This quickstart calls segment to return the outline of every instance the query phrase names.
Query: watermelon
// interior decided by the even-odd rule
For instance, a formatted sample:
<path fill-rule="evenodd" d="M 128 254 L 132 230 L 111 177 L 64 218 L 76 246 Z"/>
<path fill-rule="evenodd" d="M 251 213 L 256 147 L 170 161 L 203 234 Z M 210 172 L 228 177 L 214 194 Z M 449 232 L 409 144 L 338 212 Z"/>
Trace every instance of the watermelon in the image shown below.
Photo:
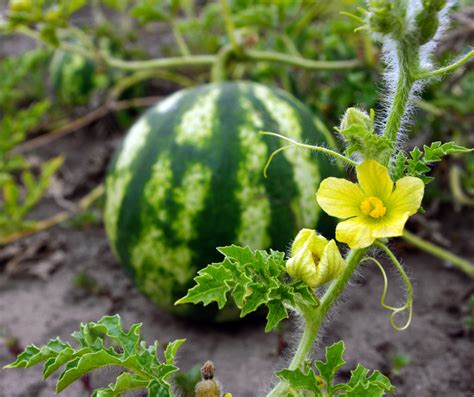
<path fill-rule="evenodd" d="M 54 89 L 60 100 L 66 104 L 83 104 L 87 102 L 90 95 L 95 87 L 94 77 L 95 71 L 95 63 L 81 55 L 69 53 L 61 50 L 56 50 L 50 64 L 49 70 L 51 82 Z"/>
<path fill-rule="evenodd" d="M 160 102 L 143 115 L 131 128 L 112 161 L 106 180 L 105 226 L 113 250 L 119 260 L 129 271 L 139 289 L 159 306 L 171 309 L 175 301 L 185 294 L 198 270 L 210 263 L 222 260 L 215 248 L 233 243 L 254 248 L 286 250 L 300 228 L 318 226 L 318 231 L 332 227 L 316 205 L 315 192 L 321 179 L 336 173 L 337 167 L 328 158 L 316 155 L 307 150 L 292 148 L 275 157 L 268 170 L 268 178 L 263 177 L 263 168 L 270 154 L 281 146 L 281 139 L 258 134 L 262 130 L 277 132 L 297 140 L 326 145 L 325 136 L 316 129 L 310 112 L 304 105 L 284 91 L 249 82 L 228 82 L 204 85 L 180 91 Z M 176 307 L 188 316 L 191 309 Z"/>

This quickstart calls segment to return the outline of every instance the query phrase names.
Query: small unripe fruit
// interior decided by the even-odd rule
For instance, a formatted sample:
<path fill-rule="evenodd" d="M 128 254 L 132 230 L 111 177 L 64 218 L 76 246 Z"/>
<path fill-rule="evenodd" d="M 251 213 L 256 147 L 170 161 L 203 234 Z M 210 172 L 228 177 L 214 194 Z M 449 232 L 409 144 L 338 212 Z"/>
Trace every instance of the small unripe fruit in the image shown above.
<path fill-rule="evenodd" d="M 371 118 L 368 113 L 363 110 L 356 108 L 352 107 L 347 109 L 344 115 L 339 128 L 340 130 L 344 130 L 351 127 L 353 125 L 357 124 L 363 126 L 366 130 L 370 131 L 373 127 Z"/>
<path fill-rule="evenodd" d="M 220 397 L 220 390 L 219 386 L 216 381 L 213 379 L 211 380 L 204 380 L 200 382 L 196 385 L 195 392 L 195 396 L 198 397 Z"/>
<path fill-rule="evenodd" d="M 215 366 L 211 361 L 207 361 L 201 368 L 201 374 L 202 380 L 196 385 L 195 390 L 195 397 L 220 397 L 221 395 L 220 386 L 218 381 L 214 378 L 215 370 Z"/>

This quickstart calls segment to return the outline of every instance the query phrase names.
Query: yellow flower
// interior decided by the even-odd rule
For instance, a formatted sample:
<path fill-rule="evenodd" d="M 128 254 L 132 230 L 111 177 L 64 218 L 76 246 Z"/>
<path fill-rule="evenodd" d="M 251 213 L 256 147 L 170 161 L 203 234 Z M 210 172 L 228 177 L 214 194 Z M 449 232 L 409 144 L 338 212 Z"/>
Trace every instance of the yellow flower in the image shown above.
<path fill-rule="evenodd" d="M 288 274 L 293 278 L 301 280 L 313 289 L 339 276 L 346 265 L 334 240 L 329 241 L 322 236 L 317 234 L 314 230 L 308 229 L 302 229 L 298 234 L 295 239 L 292 246 L 291 257 L 287 262 L 286 266 Z"/>
<path fill-rule="evenodd" d="M 389 175 L 388 169 L 374 160 L 366 160 L 356 168 L 358 184 L 343 179 L 331 177 L 323 180 L 316 195 L 317 201 L 323 210 L 332 216 L 346 220 L 338 224 L 336 231 L 336 239 L 347 244 L 353 249 L 369 247 L 378 238 L 401 236 L 408 217 L 415 214 L 420 207 L 424 192 L 424 184 L 421 179 L 414 177 L 403 177 L 396 182 L 395 187 Z"/>

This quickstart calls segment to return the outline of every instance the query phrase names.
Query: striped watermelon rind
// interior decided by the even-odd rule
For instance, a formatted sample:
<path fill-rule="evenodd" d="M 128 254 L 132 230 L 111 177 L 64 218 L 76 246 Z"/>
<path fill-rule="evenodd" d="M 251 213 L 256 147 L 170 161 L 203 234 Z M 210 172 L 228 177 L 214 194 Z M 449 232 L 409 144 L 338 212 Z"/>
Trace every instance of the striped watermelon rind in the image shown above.
<path fill-rule="evenodd" d="M 49 69 L 50 77 L 52 85 L 56 93 L 63 102 L 67 104 L 82 104 L 88 101 L 89 96 L 95 88 L 95 66 L 94 62 L 86 58 L 81 55 L 69 53 L 61 50 L 56 50 L 51 61 Z"/>
<path fill-rule="evenodd" d="M 318 226 L 318 230 L 334 228 L 318 207 L 314 195 L 320 180 L 337 172 L 337 167 L 328 158 L 317 156 L 306 150 L 296 149 L 287 150 L 273 160 L 265 180 L 262 170 L 270 154 L 281 145 L 280 140 L 258 134 L 262 130 L 277 132 L 297 140 L 326 145 L 325 137 L 314 125 L 310 111 L 292 96 L 282 91 L 251 82 L 228 82 L 200 86 L 177 92 L 153 107 L 132 126 L 112 162 L 106 181 L 105 225 L 113 250 L 119 259 L 131 273 L 139 289 L 160 306 L 171 309 L 175 301 L 184 295 L 197 271 L 211 262 L 221 259 L 216 247 L 233 243 L 260 249 L 286 249 L 300 228 Z M 180 306 L 178 310 L 187 315 L 195 313 L 195 309 Z"/>

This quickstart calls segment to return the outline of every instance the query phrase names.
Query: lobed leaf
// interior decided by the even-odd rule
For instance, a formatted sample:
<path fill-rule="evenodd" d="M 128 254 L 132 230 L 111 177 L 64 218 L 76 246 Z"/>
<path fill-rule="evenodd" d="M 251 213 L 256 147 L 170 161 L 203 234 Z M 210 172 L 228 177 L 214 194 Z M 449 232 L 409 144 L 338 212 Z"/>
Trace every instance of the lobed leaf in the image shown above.
<path fill-rule="evenodd" d="M 439 140 L 431 144 L 431 146 L 424 145 L 422 150 L 416 146 L 407 156 L 402 152 L 398 153 L 391 167 L 392 175 L 395 180 L 399 179 L 404 176 L 413 176 L 422 179 L 426 185 L 434 179 L 427 175 L 431 170 L 430 165 L 437 162 L 441 161 L 444 156 L 451 154 L 471 152 L 473 150 L 455 144 L 454 142 L 441 143 Z"/>
<path fill-rule="evenodd" d="M 297 389 L 303 389 L 309 391 L 313 393 L 315 397 L 323 396 L 321 389 L 320 389 L 318 380 L 316 376 L 312 370 L 304 374 L 300 369 L 293 370 L 285 369 L 276 373 L 277 376 L 288 383 L 292 388 Z"/>
<path fill-rule="evenodd" d="M 140 337 L 141 324 L 133 324 L 128 331 L 124 330 L 119 315 L 102 317 L 98 322 L 82 323 L 79 330 L 72 334 L 81 347 L 76 348 L 67 343 L 62 342 L 59 338 L 52 340 L 46 345 L 40 348 L 34 345 L 30 345 L 18 356 L 16 360 L 4 368 L 25 368 L 44 362 L 43 375 L 45 379 L 53 373 L 63 367 L 57 383 L 56 389 L 58 393 L 62 391 L 75 381 L 94 370 L 103 367 L 112 365 L 122 367 L 125 371 L 119 375 L 114 383 L 105 388 L 98 389 L 93 393 L 92 397 L 109 397 L 122 395 L 125 391 L 140 389 L 147 389 L 150 396 L 171 397 L 171 388 L 167 381 L 172 374 L 178 370 L 174 363 L 175 357 L 179 348 L 186 340 L 177 340 L 169 343 L 164 353 L 165 362 L 160 362 L 157 355 L 157 342 L 153 345 L 147 347 Z"/>
<path fill-rule="evenodd" d="M 224 260 L 219 263 L 214 263 L 199 271 L 198 275 L 195 279 L 197 285 L 190 289 L 186 296 L 177 301 L 176 304 L 189 303 L 202 303 L 206 305 L 215 301 L 221 309 L 226 304 L 228 293 L 232 295 L 237 307 L 241 309 L 241 317 L 257 310 L 264 304 L 268 309 L 266 332 L 270 331 L 274 328 L 284 319 L 288 317 L 288 307 L 296 307 L 299 302 L 309 305 L 318 306 L 319 302 L 316 296 L 307 286 L 300 282 L 289 281 L 285 268 L 285 255 L 281 252 L 270 250 L 270 252 L 232 245 L 227 247 L 221 247 L 217 250 L 224 255 Z"/>
<path fill-rule="evenodd" d="M 319 371 L 320 375 L 326 383 L 328 388 L 332 388 L 331 387 L 334 377 L 339 369 L 347 362 L 343 359 L 343 355 L 345 350 L 345 346 L 343 341 L 340 341 L 326 348 L 326 362 L 322 361 L 316 361 L 315 365 Z"/>
<path fill-rule="evenodd" d="M 230 288 L 228 282 L 232 281 L 232 273 L 228 270 L 226 260 L 221 264 L 216 264 L 210 265 L 204 269 L 200 270 L 196 278 L 195 276 L 196 286 L 189 290 L 187 295 L 176 302 L 176 304 L 189 303 L 197 303 L 202 302 L 205 306 L 212 302 L 217 302 L 219 309 L 222 309 L 227 301 L 226 295 Z"/>
<path fill-rule="evenodd" d="M 343 357 L 345 348 L 344 342 L 340 341 L 326 348 L 326 354 L 325 361 L 317 361 L 314 363 L 316 368 L 312 365 L 304 372 L 299 368 L 294 370 L 285 369 L 277 372 L 277 376 L 287 382 L 291 389 L 300 390 L 304 393 L 309 392 L 316 397 L 328 395 L 342 397 L 379 397 L 384 396 L 387 392 L 393 394 L 395 390 L 389 379 L 378 371 L 371 372 L 359 363 L 355 369 L 351 371 L 351 377 L 348 383 L 337 384 L 333 384 L 336 375 L 338 371 L 346 362 Z"/>

